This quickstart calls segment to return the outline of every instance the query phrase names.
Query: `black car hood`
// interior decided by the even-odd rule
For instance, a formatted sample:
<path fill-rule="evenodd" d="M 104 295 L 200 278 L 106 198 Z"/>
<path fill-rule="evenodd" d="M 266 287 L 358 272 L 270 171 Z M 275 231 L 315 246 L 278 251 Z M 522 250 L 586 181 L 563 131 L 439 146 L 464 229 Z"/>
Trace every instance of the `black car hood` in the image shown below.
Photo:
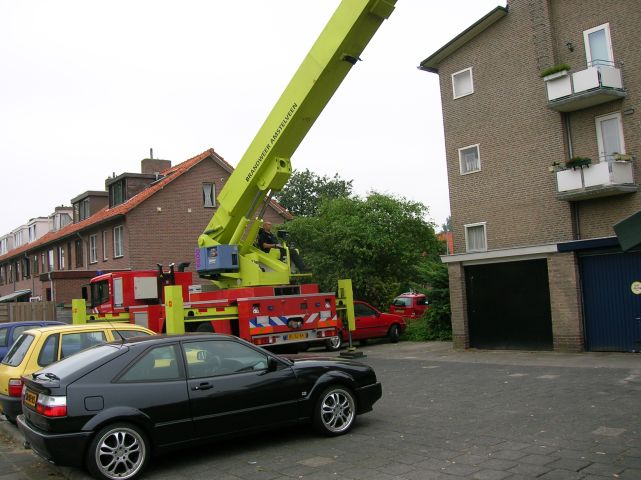
<path fill-rule="evenodd" d="M 278 355 L 282 358 L 285 358 L 293 363 L 297 366 L 310 365 L 315 365 L 319 366 L 326 365 L 346 365 L 350 366 L 359 365 L 364 365 L 363 363 L 348 359 L 345 359 L 337 357 L 313 355 L 314 354 L 288 354 L 284 355 Z"/>

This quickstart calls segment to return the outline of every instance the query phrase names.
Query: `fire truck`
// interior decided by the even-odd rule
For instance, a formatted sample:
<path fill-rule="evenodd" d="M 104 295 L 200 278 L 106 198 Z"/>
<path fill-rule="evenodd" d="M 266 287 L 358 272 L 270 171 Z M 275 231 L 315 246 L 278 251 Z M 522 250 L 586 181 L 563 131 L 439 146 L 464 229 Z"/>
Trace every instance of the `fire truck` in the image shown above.
<path fill-rule="evenodd" d="M 157 332 L 211 331 L 233 334 L 259 345 L 268 346 L 299 343 L 306 344 L 330 341 L 337 336 L 338 317 L 345 315 L 351 330 L 355 328 L 350 280 L 340 281 L 336 293 L 321 293 L 317 284 L 305 283 L 309 276 L 292 272 L 291 252 L 282 238 L 282 250 L 276 248 L 264 253 L 255 243 L 263 222 L 262 218 L 274 194 L 282 189 L 292 174 L 291 157 L 350 70 L 359 60 L 366 46 L 383 22 L 394 11 L 396 0 L 343 0 L 301 64 L 218 196 L 218 208 L 198 240 L 194 264 L 198 275 L 211 281 L 214 291 L 192 286 L 192 275 L 181 266 L 140 271 L 112 272 L 95 277 L 90 282 L 91 308 L 87 313 L 85 300 L 73 300 L 73 323 L 93 321 L 127 321 L 143 325 Z"/>

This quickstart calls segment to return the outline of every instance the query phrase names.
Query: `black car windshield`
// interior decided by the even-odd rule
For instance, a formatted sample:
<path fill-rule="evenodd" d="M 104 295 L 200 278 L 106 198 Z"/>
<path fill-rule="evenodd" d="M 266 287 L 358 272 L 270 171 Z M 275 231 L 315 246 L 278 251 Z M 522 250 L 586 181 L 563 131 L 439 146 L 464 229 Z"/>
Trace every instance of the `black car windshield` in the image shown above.
<path fill-rule="evenodd" d="M 61 378 L 65 378 L 69 374 L 76 372 L 86 366 L 92 365 L 113 355 L 122 350 L 121 345 L 105 344 L 101 344 L 81 351 L 52 364 L 38 371 L 42 373 L 49 373 Z"/>
<path fill-rule="evenodd" d="M 20 365 L 24 358 L 28 350 L 34 339 L 34 336 L 29 334 L 21 334 L 19 338 L 16 340 L 3 360 L 2 363 L 11 366 L 16 366 Z"/>

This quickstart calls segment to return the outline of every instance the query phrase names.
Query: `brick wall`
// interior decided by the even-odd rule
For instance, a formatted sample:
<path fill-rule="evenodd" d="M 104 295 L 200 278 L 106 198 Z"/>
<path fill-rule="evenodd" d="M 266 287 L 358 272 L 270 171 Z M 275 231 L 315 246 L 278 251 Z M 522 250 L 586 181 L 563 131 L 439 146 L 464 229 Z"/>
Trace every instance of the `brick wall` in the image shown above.
<path fill-rule="evenodd" d="M 451 315 L 453 338 L 453 345 L 455 349 L 464 349 L 469 348 L 469 330 L 466 307 L 467 303 L 465 289 L 465 277 L 464 268 L 460 262 L 448 264 Z"/>
<path fill-rule="evenodd" d="M 579 276 L 577 260 L 575 254 L 570 252 L 554 254 L 548 257 L 548 275 L 550 286 L 550 297 L 553 333 L 554 350 L 574 352 L 582 351 L 584 344 L 584 334 L 581 320 L 582 316 L 580 297 Z"/>

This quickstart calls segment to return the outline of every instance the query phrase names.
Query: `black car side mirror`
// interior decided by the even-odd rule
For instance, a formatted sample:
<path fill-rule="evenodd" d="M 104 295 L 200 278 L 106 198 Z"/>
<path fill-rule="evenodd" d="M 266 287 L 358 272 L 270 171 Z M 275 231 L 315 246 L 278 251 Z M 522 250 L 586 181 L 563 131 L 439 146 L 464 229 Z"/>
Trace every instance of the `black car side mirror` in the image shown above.
<path fill-rule="evenodd" d="M 267 371 L 269 372 L 276 371 L 278 368 L 279 363 L 278 362 L 276 359 L 270 356 L 267 361 Z"/>

